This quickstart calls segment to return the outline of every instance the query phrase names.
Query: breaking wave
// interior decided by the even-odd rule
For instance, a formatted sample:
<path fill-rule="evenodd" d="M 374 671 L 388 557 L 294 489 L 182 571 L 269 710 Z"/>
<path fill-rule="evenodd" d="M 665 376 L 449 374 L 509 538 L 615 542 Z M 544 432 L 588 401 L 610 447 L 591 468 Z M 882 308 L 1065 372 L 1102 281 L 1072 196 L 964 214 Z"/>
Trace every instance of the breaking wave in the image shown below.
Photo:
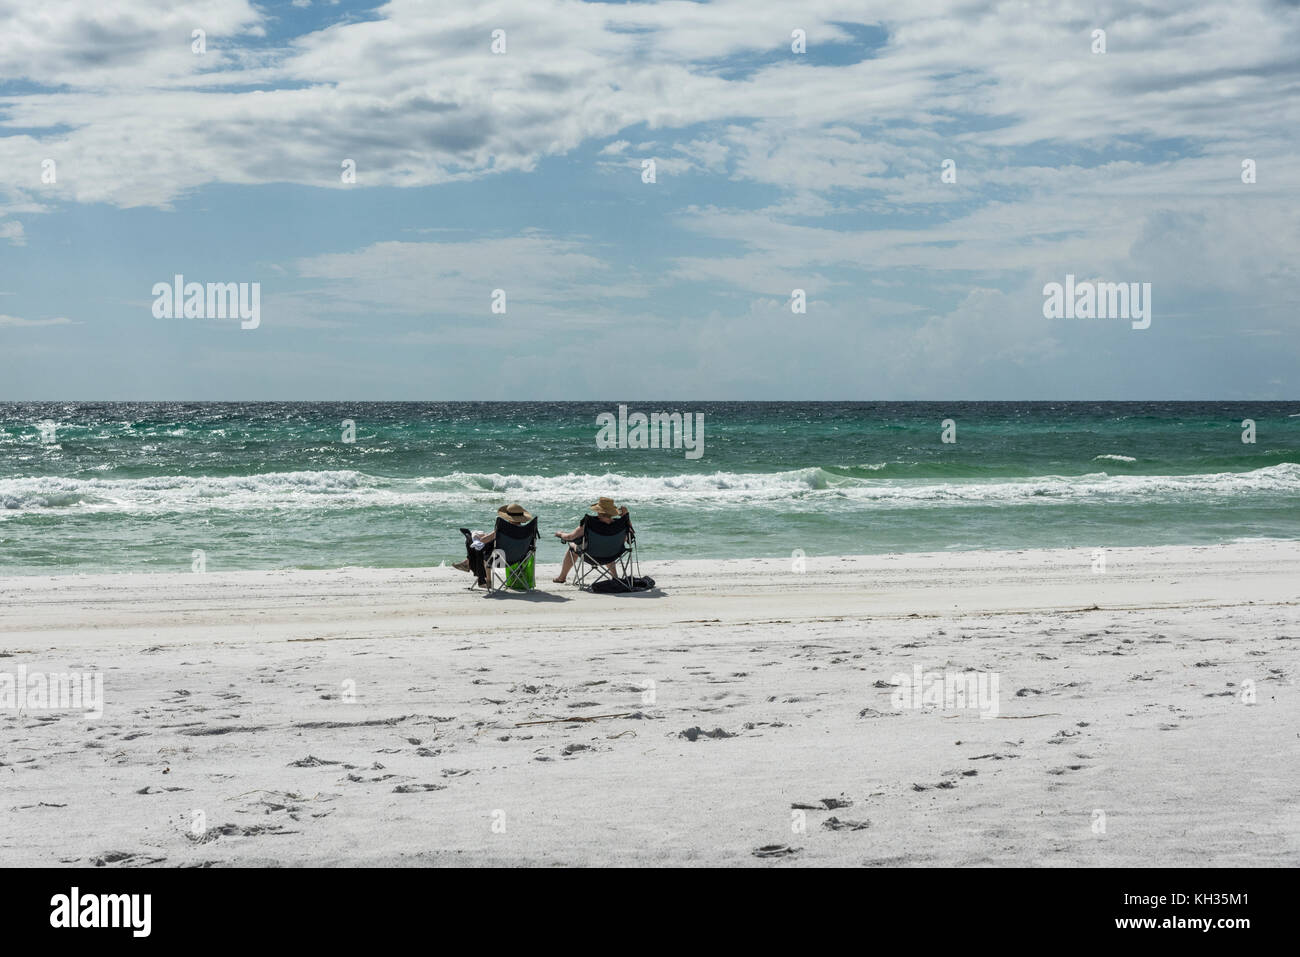
<path fill-rule="evenodd" d="M 1102 471 L 1085 475 L 949 481 L 849 476 L 818 467 L 759 473 L 723 472 L 657 476 L 570 474 L 555 476 L 455 472 L 422 478 L 388 478 L 353 470 L 303 471 L 237 476 L 165 476 L 125 479 L 37 477 L 0 480 L 0 515 L 35 511 L 77 509 L 99 512 L 149 513 L 188 512 L 214 509 L 242 511 L 503 504 L 516 499 L 532 506 L 558 505 L 572 510 L 576 501 L 608 494 L 637 508 L 656 504 L 710 508 L 769 506 L 814 510 L 851 504 L 865 508 L 912 507 L 976 504 L 1079 503 L 1133 500 L 1180 502 L 1255 494 L 1300 494 L 1300 464 L 1285 463 L 1248 471 L 1177 475 L 1110 475 Z"/>

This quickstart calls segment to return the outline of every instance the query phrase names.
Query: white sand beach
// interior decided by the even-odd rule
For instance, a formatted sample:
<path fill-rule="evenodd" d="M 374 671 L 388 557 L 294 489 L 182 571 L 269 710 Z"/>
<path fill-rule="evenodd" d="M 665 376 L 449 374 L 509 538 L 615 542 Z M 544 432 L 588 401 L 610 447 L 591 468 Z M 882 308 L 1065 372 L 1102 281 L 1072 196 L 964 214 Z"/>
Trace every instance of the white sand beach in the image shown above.
<path fill-rule="evenodd" d="M 539 593 L 486 599 L 454 568 L 0 578 L 0 673 L 100 672 L 105 710 L 97 721 L 69 711 L 0 710 L 0 858 L 6 866 L 407 865 L 1296 865 L 1300 860 L 1296 754 L 1300 744 L 1300 542 L 1109 550 L 1104 574 L 1093 573 L 1091 549 L 809 559 L 802 575 L 786 560 L 647 562 L 659 591 L 620 598 L 549 584 L 555 566 L 539 567 Z M 998 678 L 997 717 L 969 708 L 895 708 L 895 675 L 978 671 Z"/>

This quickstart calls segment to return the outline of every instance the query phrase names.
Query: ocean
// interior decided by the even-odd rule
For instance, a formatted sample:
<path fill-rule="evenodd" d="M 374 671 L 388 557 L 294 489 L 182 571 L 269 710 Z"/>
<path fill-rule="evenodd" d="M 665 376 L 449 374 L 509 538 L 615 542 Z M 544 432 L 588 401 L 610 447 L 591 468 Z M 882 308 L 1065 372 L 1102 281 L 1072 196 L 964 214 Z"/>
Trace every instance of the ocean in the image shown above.
<path fill-rule="evenodd" d="M 609 495 L 632 510 L 643 562 L 661 558 L 789 557 L 898 552 L 1053 547 L 1098 548 L 1300 537 L 1300 402 L 626 402 L 627 412 L 703 415 L 703 443 L 696 458 L 685 448 L 599 448 L 598 415 L 619 413 L 618 403 L 517 402 L 357 403 L 0 403 L 0 575 L 192 570 L 200 552 L 205 570 L 430 566 L 465 557 L 459 527 L 490 528 L 497 507 L 517 501 L 540 517 L 542 561 L 559 561 L 562 549 L 549 533 L 572 529 L 595 497 Z M 1245 419 L 1254 420 L 1254 443 L 1242 442 Z"/>

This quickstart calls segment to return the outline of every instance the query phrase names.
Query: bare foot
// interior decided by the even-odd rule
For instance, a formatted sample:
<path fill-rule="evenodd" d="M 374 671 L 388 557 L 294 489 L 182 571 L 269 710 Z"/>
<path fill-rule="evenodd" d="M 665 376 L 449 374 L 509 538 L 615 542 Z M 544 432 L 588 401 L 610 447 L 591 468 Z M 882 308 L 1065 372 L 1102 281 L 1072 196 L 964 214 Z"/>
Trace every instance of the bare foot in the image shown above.
<path fill-rule="evenodd" d="M 551 580 L 555 583 L 564 584 L 566 579 L 562 577 L 558 577 Z"/>

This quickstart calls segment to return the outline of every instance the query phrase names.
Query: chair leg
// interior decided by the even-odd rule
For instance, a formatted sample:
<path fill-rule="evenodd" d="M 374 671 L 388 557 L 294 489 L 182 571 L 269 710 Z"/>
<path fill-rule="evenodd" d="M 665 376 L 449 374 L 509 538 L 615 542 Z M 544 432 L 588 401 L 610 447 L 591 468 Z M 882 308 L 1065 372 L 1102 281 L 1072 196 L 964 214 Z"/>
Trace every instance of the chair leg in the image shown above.
<path fill-rule="evenodd" d="M 522 566 L 531 556 L 535 562 L 535 551 L 529 553 L 514 566 L 495 562 L 489 562 L 487 567 L 488 575 L 488 587 L 487 594 L 493 594 L 504 591 L 513 587 L 531 594 L 535 589 L 527 584 Z M 500 585 L 497 581 L 498 572 L 501 576 Z"/>
<path fill-rule="evenodd" d="M 592 576 L 592 582 L 590 587 L 599 582 L 608 579 L 612 579 L 617 576 L 611 573 L 606 565 L 589 563 L 584 563 L 585 567 L 584 576 L 588 575 Z M 618 566 L 615 562 L 616 571 Z"/>

